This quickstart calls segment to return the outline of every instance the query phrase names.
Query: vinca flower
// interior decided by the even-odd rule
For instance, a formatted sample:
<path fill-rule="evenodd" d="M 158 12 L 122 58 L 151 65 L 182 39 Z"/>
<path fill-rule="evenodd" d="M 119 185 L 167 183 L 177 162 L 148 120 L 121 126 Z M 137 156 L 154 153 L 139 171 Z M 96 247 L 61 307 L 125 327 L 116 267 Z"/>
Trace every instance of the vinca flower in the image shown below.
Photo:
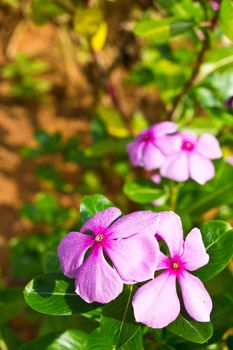
<path fill-rule="evenodd" d="M 76 279 L 76 293 L 89 303 L 96 301 L 100 303 L 107 303 L 114 299 L 121 293 L 124 283 L 129 284 L 147 280 L 152 278 L 158 261 L 159 253 L 159 246 L 153 235 L 156 230 L 156 219 L 154 213 L 143 211 L 135 212 L 117 219 L 121 215 L 121 211 L 117 208 L 111 207 L 96 214 L 83 225 L 79 232 L 72 232 L 66 235 L 60 243 L 58 247 L 58 254 L 60 263 L 65 276 Z"/>
<path fill-rule="evenodd" d="M 144 168 L 148 170 L 158 169 L 162 164 L 165 158 L 165 156 L 162 149 L 166 147 L 169 140 L 166 135 L 174 133 L 177 129 L 177 125 L 172 122 L 166 121 L 154 125 L 150 128 L 145 130 L 138 135 L 136 137 L 132 142 L 128 144 L 127 149 L 129 155 L 130 161 L 133 166 L 139 166 Z"/>
<path fill-rule="evenodd" d="M 133 305 L 136 321 L 141 322 L 153 328 L 162 328 L 166 326 L 177 318 L 180 312 L 180 302 L 177 294 L 176 285 L 176 280 L 179 283 L 185 308 L 190 316 L 195 320 L 201 322 L 208 322 L 210 318 L 210 314 L 212 307 L 212 301 L 201 280 L 188 271 L 193 271 L 207 264 L 209 260 L 209 256 L 206 252 L 202 239 L 200 230 L 196 228 L 192 229 L 184 241 L 183 236 L 182 225 L 179 216 L 172 212 L 162 212 L 157 215 L 158 221 L 157 236 L 165 242 L 169 250 L 170 257 L 165 256 L 161 251 L 157 270 L 164 270 L 162 273 L 138 289 L 133 298 Z"/>
<path fill-rule="evenodd" d="M 218 141 L 213 135 L 206 133 L 202 134 L 199 138 L 193 133 L 179 133 L 176 135 L 171 137 L 174 142 L 168 143 L 166 148 L 167 156 L 160 169 L 161 175 L 170 179 L 181 182 L 186 181 L 191 178 L 200 184 L 203 184 L 215 176 L 215 169 L 212 160 L 222 157 L 222 153 Z"/>

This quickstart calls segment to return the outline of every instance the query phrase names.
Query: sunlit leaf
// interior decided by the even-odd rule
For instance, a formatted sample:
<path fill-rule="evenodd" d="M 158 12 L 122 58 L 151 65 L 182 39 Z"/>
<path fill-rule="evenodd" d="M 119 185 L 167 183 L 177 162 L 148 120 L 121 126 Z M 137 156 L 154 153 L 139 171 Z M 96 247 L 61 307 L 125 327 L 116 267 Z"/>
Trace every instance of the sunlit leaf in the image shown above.
<path fill-rule="evenodd" d="M 110 207 L 114 206 L 112 202 L 102 195 L 98 194 L 94 194 L 96 195 L 85 196 L 82 200 L 80 206 L 80 210 L 81 216 L 83 223 L 86 221 L 98 212 Z"/>
<path fill-rule="evenodd" d="M 189 341 L 196 343 L 203 343 L 205 342 L 212 336 L 213 332 L 213 328 L 211 323 L 210 322 L 206 323 L 203 323 L 197 322 L 193 320 L 187 319 L 180 315 L 179 315 L 177 319 L 168 326 L 167 329 L 173 333 Z"/>
<path fill-rule="evenodd" d="M 221 70 L 225 68 L 227 68 L 231 66 L 233 62 L 233 46 L 228 46 L 230 47 L 225 47 L 215 48 L 209 51 L 207 57 L 206 55 L 205 61 L 201 66 L 199 74 L 196 81 L 200 81 L 204 79 L 209 75 L 216 71 Z"/>
<path fill-rule="evenodd" d="M 113 136 L 123 138 L 123 137 L 127 137 L 129 134 L 129 132 L 120 114 L 115 109 L 111 108 L 107 108 L 101 105 L 100 107 L 99 105 L 97 112 L 100 119 L 104 124 L 109 134 Z"/>
<path fill-rule="evenodd" d="M 23 345 L 20 349 L 21 350 L 57 350 L 84 350 L 85 346 L 85 342 L 87 338 L 86 334 L 78 330 L 73 329 L 69 329 L 62 333 L 52 333 L 31 341 Z"/>
<path fill-rule="evenodd" d="M 125 183 L 123 190 L 127 197 L 133 201 L 137 203 L 147 203 L 151 202 L 155 199 L 157 199 L 164 195 L 164 190 L 159 186 L 152 181 L 150 180 L 143 179 L 139 180 L 131 180 Z"/>
<path fill-rule="evenodd" d="M 60 274 L 45 274 L 37 277 L 28 283 L 24 291 L 24 296 L 27 303 L 31 308 L 41 313 L 49 315 L 67 315 L 78 314 L 86 312 L 91 310 L 97 307 L 97 304 L 93 303 L 92 304 L 88 304 L 75 293 L 75 284 L 73 279 L 67 279 L 64 275 Z"/>
<path fill-rule="evenodd" d="M 195 274 L 203 280 L 207 280 L 213 277 L 223 270 L 229 262 L 233 256 L 233 231 L 228 223 L 221 221 L 210 221 L 203 224 L 201 228 L 202 235 L 206 250 L 210 257 L 209 263 L 197 271 Z"/>
<path fill-rule="evenodd" d="M 88 8 L 82 8 L 80 7 L 76 9 L 76 10 L 74 18 L 74 28 L 76 32 L 89 38 L 91 38 L 98 31 L 100 27 L 103 22 L 103 14 L 100 8 L 95 7 L 97 8 L 92 7 Z"/>
<path fill-rule="evenodd" d="M 94 52 L 97 52 L 102 50 L 105 44 L 107 37 L 108 32 L 108 28 L 107 23 L 103 21 L 100 25 L 97 31 L 94 35 L 91 40 L 91 45 Z"/>
<path fill-rule="evenodd" d="M 194 27 L 194 21 L 187 21 L 175 18 L 174 16 L 170 18 L 160 19 L 159 20 L 149 19 L 142 19 L 136 26 L 134 30 L 135 34 L 153 40 L 153 42 L 162 43 L 166 42 L 172 38 L 176 36 L 187 32 L 188 30 L 192 30 Z"/>
<path fill-rule="evenodd" d="M 227 37 L 233 41 L 233 0 L 224 0 L 221 2 L 220 13 L 220 21 L 223 32 Z"/>

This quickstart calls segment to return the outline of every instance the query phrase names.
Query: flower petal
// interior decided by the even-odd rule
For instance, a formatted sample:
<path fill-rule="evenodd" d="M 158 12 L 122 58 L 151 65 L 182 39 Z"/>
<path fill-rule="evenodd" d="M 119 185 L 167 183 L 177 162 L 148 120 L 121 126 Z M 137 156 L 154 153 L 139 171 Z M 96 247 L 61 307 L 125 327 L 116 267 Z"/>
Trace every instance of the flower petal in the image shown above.
<path fill-rule="evenodd" d="M 218 140 L 212 135 L 207 133 L 203 133 L 205 134 L 202 134 L 197 142 L 195 147 L 195 151 L 209 159 L 215 159 L 220 158 L 222 157 L 222 153 Z"/>
<path fill-rule="evenodd" d="M 156 232 L 158 219 L 157 218 L 158 214 L 148 211 L 137 211 L 122 217 L 118 220 L 111 226 L 110 226 L 106 232 L 107 235 L 111 236 L 111 238 L 124 238 L 128 237 L 137 233 L 141 233 L 150 234 L 154 236 Z"/>
<path fill-rule="evenodd" d="M 64 237 L 60 243 L 58 247 L 58 255 L 61 266 L 64 274 L 68 277 L 75 277 L 77 270 L 82 263 L 86 252 L 94 243 L 93 236 L 86 235 L 78 232 L 71 232 Z"/>
<path fill-rule="evenodd" d="M 164 121 L 154 125 L 151 129 L 155 132 L 155 136 L 158 137 L 168 134 L 171 134 L 177 131 L 178 125 L 176 123 L 168 121 Z"/>
<path fill-rule="evenodd" d="M 85 223 L 80 230 L 80 232 L 91 231 L 95 234 L 103 233 L 108 227 L 114 221 L 121 215 L 121 211 L 117 208 L 113 207 L 111 207 L 97 213 L 92 217 L 88 220 Z"/>
<path fill-rule="evenodd" d="M 158 221 L 157 228 L 156 232 L 163 241 L 165 242 L 169 249 L 170 255 L 172 257 L 179 255 L 183 252 L 183 233 L 182 224 L 179 216 L 173 212 L 171 211 L 164 211 L 166 212 L 161 212 L 157 214 L 158 218 L 157 219 Z"/>
<path fill-rule="evenodd" d="M 185 266 L 185 270 L 186 269 L 190 271 L 193 271 L 207 264 L 209 260 L 209 256 L 206 252 L 206 251 L 202 238 L 201 232 L 199 229 L 195 228 L 191 230 L 191 231 L 187 236 L 184 243 L 184 251 L 181 257 L 182 261 L 182 262 Z"/>
<path fill-rule="evenodd" d="M 179 151 L 172 154 L 166 158 L 161 168 L 161 175 L 163 176 L 179 182 L 187 181 L 189 177 L 189 171 L 188 156 L 186 152 L 184 151 Z"/>
<path fill-rule="evenodd" d="M 179 314 L 180 310 L 180 303 L 177 295 L 176 288 L 176 278 L 175 274 L 171 274 L 169 271 L 165 271 L 153 280 L 147 283 L 143 286 L 138 289 L 134 296 L 132 301 L 134 312 L 135 318 L 137 322 L 141 322 L 146 325 L 153 328 L 162 328 L 166 326 L 175 320 Z"/>
<path fill-rule="evenodd" d="M 172 153 L 179 151 L 181 148 L 182 142 L 182 138 L 178 133 L 177 135 L 167 136 L 161 137 L 155 140 L 155 143 L 156 145 L 164 154 L 169 155 Z"/>
<path fill-rule="evenodd" d="M 127 145 L 127 150 L 130 160 L 131 164 L 134 166 L 141 166 L 142 161 L 142 157 L 143 151 L 145 145 L 144 142 L 140 142 L 140 141 L 135 140 L 133 141 Z"/>
<path fill-rule="evenodd" d="M 196 143 L 197 139 L 197 135 L 195 133 L 189 132 L 182 132 L 178 134 L 181 135 L 181 136 L 183 140 L 183 141 L 190 142 L 194 144 Z"/>
<path fill-rule="evenodd" d="M 215 173 L 214 165 L 213 165 L 212 161 L 202 156 L 195 152 L 191 152 L 190 155 L 190 177 L 198 183 L 203 185 L 204 184 L 209 180 L 214 177 Z"/>
<path fill-rule="evenodd" d="M 143 167 L 147 170 L 149 171 L 154 169 L 158 169 L 162 164 L 165 158 L 164 156 L 159 149 L 150 142 L 148 142 L 145 146 L 143 152 Z"/>
<path fill-rule="evenodd" d="M 167 269 L 169 267 L 170 259 L 164 254 L 160 251 L 159 253 L 159 257 L 158 264 L 157 263 L 156 271 L 164 269 Z"/>
<path fill-rule="evenodd" d="M 154 277 L 154 273 L 158 262 L 159 252 L 159 246 L 157 240 L 151 235 L 140 234 L 136 234 L 132 236 L 124 239 L 113 240 L 109 241 L 104 247 L 104 249 L 110 258 L 122 279 L 126 282 L 131 283 L 141 282 L 150 279 Z"/>
<path fill-rule="evenodd" d="M 210 319 L 210 315 L 212 308 L 212 301 L 202 282 L 197 277 L 192 275 L 188 272 L 184 270 L 179 276 L 178 274 L 178 280 L 181 288 L 182 294 L 183 299 L 185 307 L 189 315 L 195 320 L 199 322 L 208 322 Z"/>
<path fill-rule="evenodd" d="M 92 251 L 88 257 L 80 267 L 77 272 L 76 279 L 76 293 L 82 297 L 87 303 L 96 302 L 103 303 L 107 303 L 116 298 L 121 292 L 123 288 L 123 282 L 115 269 L 112 268 L 105 260 L 101 246 L 94 247 Z"/>

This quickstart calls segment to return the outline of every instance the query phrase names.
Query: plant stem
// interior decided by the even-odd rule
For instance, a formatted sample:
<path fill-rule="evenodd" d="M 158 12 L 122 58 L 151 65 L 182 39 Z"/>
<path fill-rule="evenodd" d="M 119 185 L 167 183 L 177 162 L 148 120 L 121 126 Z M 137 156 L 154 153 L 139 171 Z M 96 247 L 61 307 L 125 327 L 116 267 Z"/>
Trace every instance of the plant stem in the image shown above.
<path fill-rule="evenodd" d="M 199 53 L 193 67 L 192 72 L 190 77 L 185 84 L 181 92 L 176 98 L 173 105 L 172 109 L 168 112 L 167 117 L 172 120 L 176 114 L 176 112 L 181 103 L 182 103 L 185 96 L 190 90 L 195 82 L 196 79 L 200 70 L 200 68 L 203 62 L 205 54 L 209 47 L 209 36 L 206 30 L 206 35 Z M 216 25 L 219 15 L 219 10 L 217 10 L 209 24 L 208 29 L 210 31 L 214 29 Z"/>
<path fill-rule="evenodd" d="M 182 183 L 174 184 L 172 181 L 170 189 L 170 206 L 171 210 L 175 211 L 176 207 L 177 200 L 180 188 L 182 187 Z"/>

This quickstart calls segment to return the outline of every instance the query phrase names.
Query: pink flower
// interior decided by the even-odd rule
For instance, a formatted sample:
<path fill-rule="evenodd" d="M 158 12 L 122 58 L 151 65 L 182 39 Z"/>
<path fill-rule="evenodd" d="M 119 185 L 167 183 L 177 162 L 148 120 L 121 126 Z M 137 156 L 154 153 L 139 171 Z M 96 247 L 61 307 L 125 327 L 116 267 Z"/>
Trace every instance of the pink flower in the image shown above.
<path fill-rule="evenodd" d="M 133 166 L 140 166 L 148 170 L 158 169 L 162 164 L 165 158 L 164 154 L 161 149 L 164 142 L 168 142 L 166 135 L 174 133 L 177 129 L 177 125 L 172 122 L 166 121 L 154 125 L 150 128 L 140 133 L 132 142 L 128 144 L 127 149 L 129 155 L 130 161 Z"/>
<path fill-rule="evenodd" d="M 179 133 L 174 136 L 169 136 L 174 140 L 165 146 L 164 151 L 168 154 L 160 169 L 161 175 L 176 181 L 186 181 L 191 178 L 200 184 L 203 184 L 214 177 L 215 171 L 214 166 L 211 160 L 219 158 L 223 155 L 222 154 L 218 141 L 213 135 L 206 133 L 202 134 L 198 139 L 194 133 Z"/>
<path fill-rule="evenodd" d="M 178 280 L 181 289 L 184 305 L 189 315 L 198 322 L 205 322 L 209 321 L 212 307 L 212 301 L 201 280 L 187 271 L 193 271 L 207 264 L 209 259 L 203 243 L 200 230 L 195 228 L 188 234 L 184 242 L 183 237 L 182 225 L 179 216 L 172 212 L 162 212 L 157 214 L 158 222 L 158 226 L 157 230 L 158 238 L 164 240 L 169 249 L 170 257 L 168 258 L 161 252 L 157 270 L 163 269 L 164 271 L 158 276 L 138 289 L 133 298 L 133 307 L 136 320 L 154 328 L 162 328 L 166 326 L 177 318 L 180 312 L 180 303 L 176 289 L 176 281 Z"/>
<path fill-rule="evenodd" d="M 123 283 L 129 284 L 147 280 L 152 277 L 158 261 L 159 253 L 158 242 L 154 239 L 153 234 L 156 230 L 156 220 L 153 212 L 135 212 L 116 220 L 121 214 L 120 210 L 112 207 L 102 211 L 96 214 L 83 225 L 79 232 L 72 232 L 66 235 L 60 243 L 58 247 L 58 252 L 59 260 L 65 275 L 76 280 L 76 293 L 82 297 L 88 303 L 95 301 L 101 303 L 107 303 L 117 297 L 121 292 L 123 288 Z"/>
<path fill-rule="evenodd" d="M 220 8 L 220 4 L 219 1 L 214 0 L 210 0 L 211 5 L 214 10 L 216 11 Z"/>

